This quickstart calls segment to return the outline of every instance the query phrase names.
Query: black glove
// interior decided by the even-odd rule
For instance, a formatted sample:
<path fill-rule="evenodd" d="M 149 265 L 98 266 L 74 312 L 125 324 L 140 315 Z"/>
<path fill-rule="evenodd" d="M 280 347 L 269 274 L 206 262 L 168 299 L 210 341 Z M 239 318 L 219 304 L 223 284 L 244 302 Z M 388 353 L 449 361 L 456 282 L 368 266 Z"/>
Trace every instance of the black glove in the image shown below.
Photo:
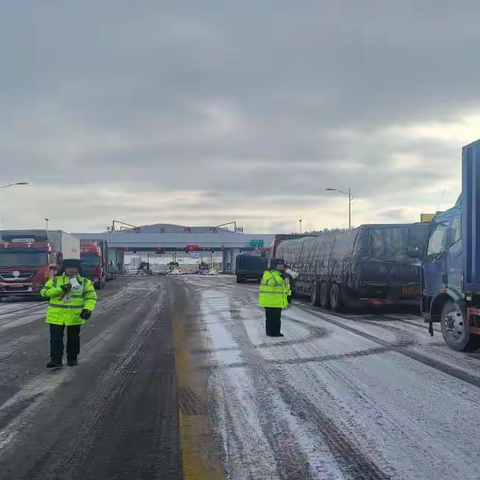
<path fill-rule="evenodd" d="M 92 313 L 90 310 L 84 309 L 83 309 L 80 315 L 80 318 L 84 320 L 88 320 L 91 317 Z"/>
<path fill-rule="evenodd" d="M 290 305 L 292 301 L 292 297 L 290 295 L 289 297 L 287 297 L 288 302 Z"/>
<path fill-rule="evenodd" d="M 60 287 L 63 291 L 63 292 L 67 293 L 71 291 L 72 286 L 69 282 L 68 284 L 63 285 Z"/>

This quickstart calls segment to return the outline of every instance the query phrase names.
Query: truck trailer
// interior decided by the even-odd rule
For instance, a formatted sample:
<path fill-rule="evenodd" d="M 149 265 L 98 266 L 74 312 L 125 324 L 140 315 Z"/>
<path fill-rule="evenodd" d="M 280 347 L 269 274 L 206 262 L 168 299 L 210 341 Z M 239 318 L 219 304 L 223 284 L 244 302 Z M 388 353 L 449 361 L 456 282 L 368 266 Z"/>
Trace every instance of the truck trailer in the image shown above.
<path fill-rule="evenodd" d="M 430 225 L 427 244 L 423 247 L 414 245 L 415 241 L 410 241 L 411 246 L 410 255 L 418 259 L 422 270 L 422 287 L 421 310 L 426 322 L 430 323 L 430 333 L 433 337 L 433 323 L 439 322 L 444 339 L 448 346 L 457 351 L 471 351 L 480 347 L 480 189 L 480 140 L 464 147 L 462 153 L 462 193 L 455 206 L 447 211 L 436 215 Z"/>
<path fill-rule="evenodd" d="M 1 231 L 0 252 L 0 297 L 25 296 L 39 297 L 39 293 L 45 283 L 56 273 L 64 259 L 80 259 L 80 240 L 64 231 L 23 230 L 13 231 Z"/>
<path fill-rule="evenodd" d="M 313 305 L 339 312 L 346 307 L 354 308 L 364 305 L 418 305 L 420 293 L 420 271 L 408 254 L 408 241 L 411 224 L 380 224 L 376 225 L 363 225 L 354 229 L 330 231 L 294 239 L 284 239 L 276 245 L 275 256 L 283 259 L 289 267 L 300 274 L 292 283 L 292 290 L 295 295 L 309 297 Z M 428 226 L 419 227 L 426 233 Z M 418 235 L 418 225 L 416 231 Z"/>

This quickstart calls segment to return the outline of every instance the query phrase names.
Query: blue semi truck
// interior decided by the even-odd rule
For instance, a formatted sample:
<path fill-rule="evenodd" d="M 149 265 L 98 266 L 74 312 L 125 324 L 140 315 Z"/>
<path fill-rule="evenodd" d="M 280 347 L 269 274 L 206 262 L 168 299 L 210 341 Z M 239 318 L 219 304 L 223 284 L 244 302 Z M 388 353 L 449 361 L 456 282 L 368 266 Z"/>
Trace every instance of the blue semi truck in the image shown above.
<path fill-rule="evenodd" d="M 440 321 L 442 334 L 448 346 L 457 351 L 471 351 L 480 347 L 480 140 L 463 147 L 462 193 L 455 206 L 448 211 L 437 214 L 431 223 L 428 240 L 425 246 L 419 245 L 415 246 L 415 241 L 411 240 L 410 256 L 421 259 L 421 281 L 422 287 L 421 310 L 426 322 L 430 323 L 430 332 L 433 336 L 432 323 Z"/>

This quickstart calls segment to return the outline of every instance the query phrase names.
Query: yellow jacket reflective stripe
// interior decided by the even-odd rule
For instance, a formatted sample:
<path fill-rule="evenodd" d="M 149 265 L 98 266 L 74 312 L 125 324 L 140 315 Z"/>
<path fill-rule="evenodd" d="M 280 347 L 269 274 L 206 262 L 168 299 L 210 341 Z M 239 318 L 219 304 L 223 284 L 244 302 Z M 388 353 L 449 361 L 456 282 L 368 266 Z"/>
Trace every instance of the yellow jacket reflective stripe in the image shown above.
<path fill-rule="evenodd" d="M 287 298 L 292 296 L 292 292 L 291 287 L 290 280 L 291 279 L 287 278 L 285 280 L 285 285 Z"/>
<path fill-rule="evenodd" d="M 285 281 L 278 270 L 269 270 L 264 273 L 260 286 L 259 304 L 261 307 L 282 308 L 286 308 L 288 304 L 287 295 L 287 291 Z"/>
<path fill-rule="evenodd" d="M 78 291 L 77 290 L 66 293 L 62 290 L 62 286 L 71 282 L 67 276 L 63 275 L 48 280 L 44 288 L 40 291 L 41 296 L 50 300 L 46 318 L 47 323 L 63 325 L 78 325 L 86 322 L 80 318 L 80 314 L 83 309 L 93 311 L 96 305 L 97 295 L 92 282 L 78 274 L 76 278 L 82 289 Z"/>

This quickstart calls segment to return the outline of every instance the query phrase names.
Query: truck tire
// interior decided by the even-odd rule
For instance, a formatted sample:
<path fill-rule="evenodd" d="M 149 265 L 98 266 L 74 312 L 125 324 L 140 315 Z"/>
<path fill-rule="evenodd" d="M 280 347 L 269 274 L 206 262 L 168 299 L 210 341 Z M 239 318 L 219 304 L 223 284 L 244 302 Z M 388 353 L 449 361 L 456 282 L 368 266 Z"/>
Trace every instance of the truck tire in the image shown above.
<path fill-rule="evenodd" d="M 341 312 L 343 308 L 342 299 L 342 295 L 341 286 L 338 284 L 333 284 L 330 290 L 330 306 L 333 311 L 337 312 Z"/>
<path fill-rule="evenodd" d="M 315 283 L 313 283 L 311 287 L 311 291 L 310 295 L 311 303 L 313 306 L 320 306 L 320 294 L 318 285 Z"/>
<path fill-rule="evenodd" d="M 325 309 L 330 309 L 330 291 L 327 282 L 325 282 L 321 284 L 320 289 L 320 306 Z"/>
<path fill-rule="evenodd" d="M 239 283 L 243 283 L 243 279 L 239 276 L 236 277 L 236 282 Z"/>
<path fill-rule="evenodd" d="M 480 346 L 480 336 L 470 334 L 469 326 L 465 318 L 465 313 L 458 303 L 449 300 L 444 307 L 441 316 L 441 328 L 444 339 L 447 345 L 454 350 L 459 351 L 470 351 L 478 349 Z"/>

